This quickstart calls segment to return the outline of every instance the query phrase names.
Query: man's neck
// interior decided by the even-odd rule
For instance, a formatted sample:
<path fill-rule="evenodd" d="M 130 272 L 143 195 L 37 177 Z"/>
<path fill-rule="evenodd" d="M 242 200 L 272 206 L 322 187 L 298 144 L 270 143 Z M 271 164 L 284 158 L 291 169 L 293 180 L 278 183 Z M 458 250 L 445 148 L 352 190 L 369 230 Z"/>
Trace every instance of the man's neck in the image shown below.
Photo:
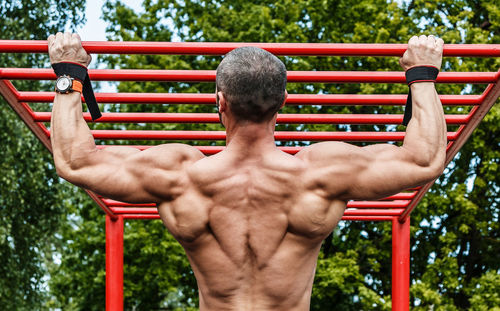
<path fill-rule="evenodd" d="M 275 123 L 273 122 L 260 124 L 252 123 L 235 124 L 227 129 L 227 136 L 226 140 L 227 146 L 227 151 L 236 152 L 247 156 L 258 155 L 265 151 L 274 150 L 276 147 L 274 139 L 274 131 Z"/>

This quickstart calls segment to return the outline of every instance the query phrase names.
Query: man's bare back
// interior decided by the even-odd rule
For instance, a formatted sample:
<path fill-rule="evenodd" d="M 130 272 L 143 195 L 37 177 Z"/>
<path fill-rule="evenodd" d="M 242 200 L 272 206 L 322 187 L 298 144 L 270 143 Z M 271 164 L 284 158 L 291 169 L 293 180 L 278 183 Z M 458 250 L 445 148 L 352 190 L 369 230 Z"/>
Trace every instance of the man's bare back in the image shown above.
<path fill-rule="evenodd" d="M 187 169 L 182 194 L 173 200 L 159 205 L 159 212 L 167 228 L 184 247 L 193 269 L 200 289 L 200 308 L 206 310 L 308 310 L 309 302 L 317 256 L 322 241 L 335 226 L 344 212 L 345 202 L 324 197 L 308 173 L 307 164 L 301 159 L 282 152 L 275 148 L 251 157 L 224 151 L 216 155 L 198 160 Z"/>
<path fill-rule="evenodd" d="M 230 87 L 222 83 L 217 94 L 218 109 L 227 132 L 227 149 L 208 158 L 193 147 L 180 144 L 167 144 L 141 151 L 128 147 L 115 147 L 97 150 L 92 136 L 82 116 L 79 92 L 56 95 L 51 124 L 54 159 L 58 173 L 68 181 L 114 199 L 129 202 L 156 202 L 162 221 L 184 248 L 197 279 L 200 295 L 200 310 L 308 310 L 317 257 L 322 241 L 335 227 L 343 214 L 347 201 L 353 199 L 377 199 L 433 180 L 442 172 L 446 145 L 446 127 L 440 102 L 432 83 L 419 83 L 412 85 L 413 99 L 413 118 L 409 125 L 403 147 L 381 144 L 361 148 L 348 144 L 335 142 L 319 143 L 305 148 L 293 157 L 276 148 L 273 135 L 277 109 L 285 103 L 286 90 L 270 112 L 261 107 L 265 122 L 241 121 L 241 115 L 246 108 L 231 104 L 236 101 L 233 93 L 220 91 Z M 401 61 L 403 68 L 424 64 L 440 67 L 442 42 L 424 36 L 410 39 L 410 48 Z M 69 34 L 49 37 L 49 51 L 52 62 L 71 61 L 87 65 L 89 60 L 77 36 Z"/>

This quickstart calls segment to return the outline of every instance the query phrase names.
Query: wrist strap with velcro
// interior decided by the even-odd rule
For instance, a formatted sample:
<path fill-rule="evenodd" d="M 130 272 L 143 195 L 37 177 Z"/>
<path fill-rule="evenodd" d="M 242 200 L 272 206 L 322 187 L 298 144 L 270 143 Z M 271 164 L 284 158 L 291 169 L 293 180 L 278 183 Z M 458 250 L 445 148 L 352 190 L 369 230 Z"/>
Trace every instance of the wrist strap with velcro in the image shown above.
<path fill-rule="evenodd" d="M 409 87 L 412 83 L 424 82 L 435 82 L 439 73 L 439 69 L 435 67 L 431 66 L 420 66 L 416 67 L 413 67 L 407 70 L 405 74 L 406 78 L 406 81 Z M 402 124 L 406 126 L 409 122 L 412 116 L 412 102 L 411 89 L 410 87 L 407 99 L 404 116 Z"/>
<path fill-rule="evenodd" d="M 101 117 L 101 113 L 98 106 L 93 90 L 88 73 L 87 68 L 81 65 L 76 63 L 66 62 L 59 62 L 61 63 L 51 64 L 56 76 L 68 75 L 73 78 L 77 79 L 81 81 L 83 85 L 83 91 L 82 93 L 93 121 L 94 121 Z"/>

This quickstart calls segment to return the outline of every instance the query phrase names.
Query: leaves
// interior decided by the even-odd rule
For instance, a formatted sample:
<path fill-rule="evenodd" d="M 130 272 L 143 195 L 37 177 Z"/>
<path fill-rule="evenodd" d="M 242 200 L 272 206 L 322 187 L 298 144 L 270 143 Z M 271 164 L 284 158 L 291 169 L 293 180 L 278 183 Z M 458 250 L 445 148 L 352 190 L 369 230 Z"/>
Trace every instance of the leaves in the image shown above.
<path fill-rule="evenodd" d="M 0 141 L 2 145 L 0 152 L 0 260 L 0 304 L 3 310 L 28 310 L 39 309 L 47 297 L 47 286 L 46 282 L 47 264 L 52 258 L 54 248 L 53 237 L 65 215 L 61 202 L 65 186 L 61 184 L 53 166 L 52 158 L 49 153 L 12 110 L 4 99 L 0 96 Z M 72 8 L 53 0 L 41 1 L 2 1 L 0 3 L 0 29 L 3 39 L 44 39 L 51 33 L 63 28 L 70 21 L 73 28 L 83 21 L 84 0 L 72 1 Z M 0 54 L 0 67 L 43 67 L 48 58 L 41 54 Z M 27 89 L 40 90 L 44 88 L 41 83 L 30 81 L 16 82 L 15 86 L 22 90 Z"/>
<path fill-rule="evenodd" d="M 440 36 L 448 43 L 500 43 L 500 8 L 491 1 L 464 0 L 422 1 L 394 1 L 378 0 L 230 1 L 210 0 L 188 1 L 144 0 L 142 13 L 135 12 L 120 1 L 108 0 L 103 9 L 104 18 L 108 23 L 107 32 L 109 40 L 134 41 L 283 42 L 405 43 L 412 35 L 433 34 Z M 101 310 L 104 302 L 104 215 L 82 192 L 59 184 L 48 155 L 2 101 L 1 138 L 5 148 L 2 154 L 0 233 L 2 262 L 6 262 L 0 282 L 0 303 L 10 309 L 14 306 L 31 306 L 44 299 L 46 308 Z M 414 310 L 498 310 L 500 232 L 498 199 L 500 146 L 499 137 L 500 109 L 497 103 L 491 110 L 443 175 L 412 214 L 411 305 Z M 388 310 L 390 306 L 391 282 L 391 224 L 386 222 L 343 222 L 325 242 L 319 258 L 311 305 L 311 310 Z M 125 229 L 125 309 L 144 309 L 167 308 L 177 310 L 196 310 L 198 296 L 195 280 L 181 248 L 158 221 L 127 221 Z M 3 19 L 0 23 L 5 38 L 44 38 L 70 21 L 73 25 L 83 20 L 81 10 L 65 8 L 54 13 L 54 1 L 12 3 L 3 1 L 0 7 Z M 216 56 L 113 55 L 100 57 L 100 61 L 113 68 L 180 69 L 215 69 L 222 57 Z M 281 57 L 289 70 L 400 70 L 397 58 L 353 57 Z M 291 84 L 287 88 L 289 93 L 401 94 L 407 92 L 407 86 L 388 84 Z M 117 90 L 131 92 L 215 92 L 213 83 L 120 82 Z M 402 113 L 400 107 L 346 107 L 286 106 L 284 113 Z M 500 58 L 444 58 L 443 71 L 498 71 Z M 109 111 L 139 112 L 214 112 L 216 108 L 207 106 L 158 105 L 117 105 L 104 107 Z M 44 54 L 0 56 L 2 64 L 44 66 Z M 436 86 L 441 94 L 479 94 L 485 85 L 441 85 Z M 127 127 L 139 129 L 194 129 L 190 124 L 140 124 Z M 44 285 L 40 280 L 46 266 L 51 271 L 49 298 L 37 295 Z M 345 130 L 345 125 L 304 125 L 301 130 Z M 470 107 L 444 107 L 447 113 L 467 113 Z M 47 85 L 20 83 L 15 86 L 32 89 L 49 89 Z M 217 124 L 198 124 L 196 130 L 221 130 Z M 351 130 L 389 130 L 383 127 L 351 126 Z M 92 124 L 97 129 L 113 129 L 113 124 Z M 279 125 L 277 130 L 294 130 L 297 125 Z M 188 142 L 194 144 L 223 144 L 223 142 Z M 20 27 L 20 20 L 26 21 L 26 31 Z M 28 299 L 24 304 L 21 299 L 26 292 Z M 49 255 L 40 255 L 41 249 Z"/>
<path fill-rule="evenodd" d="M 450 1 L 431 2 L 415 0 L 410 2 L 384 1 L 338 1 L 318 0 L 296 1 L 171 1 L 158 0 L 144 2 L 145 13 L 137 14 L 119 2 L 107 1 L 106 19 L 110 24 L 107 36 L 113 40 L 163 40 L 168 37 L 183 41 L 238 42 L 355 42 L 405 43 L 412 35 L 433 34 L 440 36 L 448 43 L 498 43 L 499 9 L 486 1 Z M 437 310 L 464 310 L 470 308 L 470 283 L 488 271 L 497 271 L 498 235 L 498 173 L 498 109 L 496 105 L 444 175 L 414 212 L 412 219 L 412 306 L 425 310 L 431 307 Z M 325 242 L 318 265 L 311 306 L 313 310 L 333 309 L 338 310 L 387 310 L 390 306 L 391 280 L 391 228 L 389 223 L 346 222 Z M 397 58 L 283 57 L 288 70 L 400 70 Z M 215 69 L 221 58 L 208 56 L 164 56 L 134 55 L 108 57 L 101 59 L 110 65 L 125 68 L 185 69 Z M 288 84 L 288 93 L 352 93 L 399 94 L 407 92 L 405 86 L 388 84 L 302 84 Z M 119 84 L 119 90 L 153 92 L 214 92 L 213 83 L 135 83 L 125 82 Z M 284 113 L 402 113 L 399 107 L 300 107 L 286 106 Z M 496 71 L 500 64 L 498 59 L 446 58 L 442 68 L 447 71 Z M 113 107 L 122 111 L 213 112 L 212 107 L 142 105 Z M 443 94 L 454 94 L 482 92 L 484 86 L 438 85 L 438 91 Z M 343 126 L 321 125 L 302 125 L 301 130 L 343 130 Z M 352 130 L 385 130 L 365 125 L 351 126 Z M 463 107 L 444 107 L 447 112 L 464 113 Z M 141 125 L 142 128 L 167 129 L 170 125 Z M 196 130 L 215 129 L 218 125 L 195 125 Z M 278 125 L 277 130 L 294 130 L 296 125 Z M 189 124 L 175 125 L 175 129 L 194 129 Z M 128 297 L 140 294 L 138 290 Z"/>

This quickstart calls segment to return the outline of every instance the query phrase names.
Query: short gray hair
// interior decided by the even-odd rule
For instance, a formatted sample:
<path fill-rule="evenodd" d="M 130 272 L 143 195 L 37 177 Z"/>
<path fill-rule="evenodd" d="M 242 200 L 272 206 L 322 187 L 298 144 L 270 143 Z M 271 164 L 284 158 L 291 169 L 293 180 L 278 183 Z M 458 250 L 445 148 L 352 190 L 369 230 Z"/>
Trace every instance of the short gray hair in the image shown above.
<path fill-rule="evenodd" d="M 228 102 L 231 110 L 238 120 L 247 120 L 252 122 L 259 123 L 270 120 L 274 114 L 278 112 L 285 99 L 285 93 L 287 77 L 285 65 L 274 55 L 262 49 L 255 47 L 242 47 L 233 50 L 226 54 L 224 58 L 217 68 L 216 77 L 216 83 L 217 89 L 223 93 L 225 98 Z"/>

